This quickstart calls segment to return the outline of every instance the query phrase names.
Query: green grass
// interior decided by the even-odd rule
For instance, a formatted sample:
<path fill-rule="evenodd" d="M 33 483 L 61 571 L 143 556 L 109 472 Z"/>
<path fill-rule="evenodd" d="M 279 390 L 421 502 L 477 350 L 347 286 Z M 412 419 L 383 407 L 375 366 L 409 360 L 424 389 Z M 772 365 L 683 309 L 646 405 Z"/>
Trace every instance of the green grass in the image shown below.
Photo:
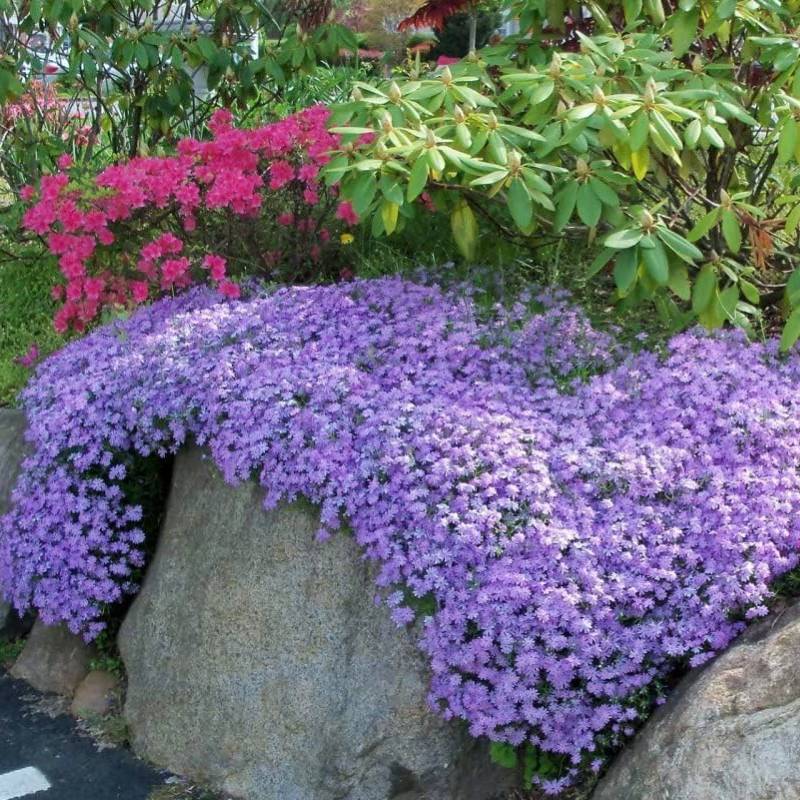
<path fill-rule="evenodd" d="M 27 352 L 34 343 L 42 354 L 47 354 L 63 344 L 63 339 L 53 330 L 52 319 L 56 304 L 50 298 L 50 289 L 57 280 L 58 271 L 49 259 L 37 258 L 37 252 L 30 250 L 16 258 L 11 255 L 13 247 L 0 238 L 0 406 L 14 404 L 17 395 L 28 379 L 31 371 L 13 362 L 15 358 Z"/>

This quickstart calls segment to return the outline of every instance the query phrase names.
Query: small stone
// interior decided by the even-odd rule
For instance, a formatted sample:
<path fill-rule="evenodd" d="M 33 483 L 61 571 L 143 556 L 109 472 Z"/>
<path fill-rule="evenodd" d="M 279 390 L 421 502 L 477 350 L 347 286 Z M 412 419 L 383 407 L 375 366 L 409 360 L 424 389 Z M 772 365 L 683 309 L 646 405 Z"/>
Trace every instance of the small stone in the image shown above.
<path fill-rule="evenodd" d="M 37 620 L 23 651 L 11 671 L 12 676 L 25 681 L 39 691 L 71 696 L 90 671 L 89 663 L 95 656 L 95 651 L 80 638 L 61 625 L 49 627 Z"/>
<path fill-rule="evenodd" d="M 119 685 L 117 678 L 111 673 L 104 671 L 96 670 L 89 673 L 76 689 L 70 712 L 77 717 L 105 716 L 113 710 L 117 698 L 116 696 Z"/>

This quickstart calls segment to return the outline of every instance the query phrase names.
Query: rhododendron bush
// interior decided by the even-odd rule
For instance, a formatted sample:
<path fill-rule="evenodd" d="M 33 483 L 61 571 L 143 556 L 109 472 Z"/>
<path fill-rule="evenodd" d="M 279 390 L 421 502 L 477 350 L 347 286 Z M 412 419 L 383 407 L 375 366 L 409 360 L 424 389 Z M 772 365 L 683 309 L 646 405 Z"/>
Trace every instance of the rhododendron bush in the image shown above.
<path fill-rule="evenodd" d="M 18 609 L 35 607 L 48 624 L 61 620 L 92 638 L 102 629 L 102 608 L 135 591 L 135 576 L 144 563 L 141 511 L 122 492 L 130 454 L 167 456 L 191 439 L 208 449 L 229 483 L 258 479 L 268 507 L 303 495 L 321 507 L 322 539 L 348 525 L 367 558 L 379 564 L 379 589 L 398 625 L 420 620 L 421 645 L 433 671 L 429 702 L 446 717 L 467 720 L 472 734 L 560 756 L 566 771 L 544 784 L 552 792 L 599 756 L 597 741 L 616 742 L 632 730 L 642 693 L 677 664 L 702 664 L 740 632 L 744 619 L 765 614 L 772 579 L 797 565 L 800 518 L 800 356 L 780 357 L 776 343 L 751 344 L 740 334 L 684 333 L 671 341 L 663 354 L 626 352 L 560 295 L 542 295 L 533 315 L 525 302 L 487 314 L 465 295 L 395 279 L 273 291 L 249 285 L 241 299 L 230 300 L 206 286 L 155 303 L 73 342 L 39 366 L 23 396 L 33 448 L 0 528 L 0 584 Z"/>
<path fill-rule="evenodd" d="M 274 123 L 250 130 L 232 128 L 230 112 L 219 110 L 209 124 L 214 137 L 208 141 L 180 140 L 175 156 L 138 158 L 106 168 L 96 175 L 82 176 L 67 155 L 60 160 L 61 172 L 43 178 L 38 193 L 30 186 L 23 192 L 27 199 L 37 199 L 24 215 L 23 226 L 45 238 L 49 250 L 56 255 L 66 283 L 54 287 L 54 297 L 63 302 L 54 320 L 58 330 L 82 330 L 107 307 L 131 307 L 161 294 L 184 289 L 196 282 L 208 281 L 229 297 L 237 297 L 240 289 L 230 278 L 246 273 L 296 281 L 335 276 L 344 266 L 337 253 L 338 229 L 357 220 L 349 204 L 336 201 L 335 191 L 320 180 L 320 169 L 329 161 L 328 152 L 338 145 L 338 137 L 326 131 L 327 109 L 318 106 Z"/>

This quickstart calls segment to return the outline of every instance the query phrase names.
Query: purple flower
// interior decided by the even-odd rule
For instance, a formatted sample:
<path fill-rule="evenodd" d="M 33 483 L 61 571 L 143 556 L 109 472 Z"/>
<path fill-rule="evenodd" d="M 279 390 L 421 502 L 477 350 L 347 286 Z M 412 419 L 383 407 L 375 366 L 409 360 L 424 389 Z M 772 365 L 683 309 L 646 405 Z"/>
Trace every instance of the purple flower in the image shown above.
<path fill-rule="evenodd" d="M 546 293 L 488 313 L 463 294 L 393 278 L 331 287 L 250 290 L 242 300 L 228 301 L 202 288 L 155 304 L 70 344 L 40 365 L 23 397 L 35 452 L 27 461 L 9 511 L 0 524 L 0 584 L 19 610 L 35 606 L 47 622 L 63 621 L 92 638 L 102 627 L 101 608 L 137 590 L 131 577 L 144 561 L 141 510 L 122 495 L 120 453 L 168 455 L 191 437 L 206 447 L 229 483 L 258 478 L 268 507 L 302 496 L 321 506 L 323 539 L 347 521 L 365 556 L 378 564 L 377 587 L 400 625 L 419 619 L 420 643 L 431 667 L 430 704 L 448 718 L 464 719 L 474 734 L 517 745 L 527 741 L 573 765 L 542 788 L 556 792 L 580 765 L 598 758 L 596 740 L 621 741 L 638 717 L 633 698 L 679 663 L 701 663 L 726 646 L 743 628 L 732 614 L 763 615 L 773 579 L 797 565 L 800 524 L 800 356 L 779 357 L 776 343 L 752 344 L 735 332 L 712 336 L 696 330 L 673 338 L 664 354 L 625 352 L 562 294 Z"/>

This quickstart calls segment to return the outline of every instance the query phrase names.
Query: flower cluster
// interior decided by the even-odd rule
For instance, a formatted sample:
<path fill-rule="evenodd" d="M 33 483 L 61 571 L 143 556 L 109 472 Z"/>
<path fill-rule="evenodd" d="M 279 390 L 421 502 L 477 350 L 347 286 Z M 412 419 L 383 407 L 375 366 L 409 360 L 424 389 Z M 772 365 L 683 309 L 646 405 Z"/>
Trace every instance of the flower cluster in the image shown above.
<path fill-rule="evenodd" d="M 248 272 L 300 281 L 319 274 L 323 255 L 340 241 L 330 227 L 358 222 L 349 205 L 332 202 L 335 191 L 322 183 L 319 173 L 339 139 L 327 130 L 328 110 L 315 106 L 286 119 L 251 130 L 233 128 L 229 111 L 217 111 L 209 125 L 214 137 L 208 141 L 180 140 L 175 156 L 135 158 L 126 163 L 109 166 L 83 184 L 69 159 L 59 163 L 60 171 L 43 179 L 37 191 L 26 186 L 23 195 L 34 202 L 24 215 L 23 226 L 46 239 L 48 248 L 56 257 L 66 282 L 53 288 L 54 298 L 62 302 L 54 320 L 58 331 L 83 330 L 106 307 L 132 307 L 156 296 L 208 280 L 229 298 L 237 296 L 239 288 L 230 278 Z"/>
<path fill-rule="evenodd" d="M 447 718 L 465 719 L 474 735 L 557 754 L 568 764 L 566 778 L 543 784 L 551 792 L 598 755 L 597 740 L 620 741 L 637 722 L 636 696 L 679 663 L 701 664 L 734 639 L 747 619 L 765 614 L 772 579 L 797 565 L 800 540 L 800 355 L 779 356 L 776 344 L 750 344 L 740 333 L 679 335 L 661 355 L 619 349 L 562 296 L 543 296 L 534 316 L 520 305 L 487 313 L 462 294 L 394 279 L 309 288 L 251 289 L 239 300 L 227 300 L 209 288 L 197 288 L 138 310 L 131 318 L 104 326 L 43 362 L 24 395 L 34 453 L 25 464 L 10 511 L 0 524 L 0 584 L 18 608 L 36 607 L 46 622 L 62 620 L 92 636 L 101 628 L 100 608 L 135 590 L 132 577 L 144 561 L 139 509 L 123 497 L 124 453 L 167 455 L 190 437 L 208 449 L 229 483 L 258 478 L 268 507 L 303 495 L 321 507 L 322 538 L 336 534 L 346 520 L 367 558 L 379 564 L 377 584 L 398 625 L 417 621 L 432 673 L 430 703 Z"/>

